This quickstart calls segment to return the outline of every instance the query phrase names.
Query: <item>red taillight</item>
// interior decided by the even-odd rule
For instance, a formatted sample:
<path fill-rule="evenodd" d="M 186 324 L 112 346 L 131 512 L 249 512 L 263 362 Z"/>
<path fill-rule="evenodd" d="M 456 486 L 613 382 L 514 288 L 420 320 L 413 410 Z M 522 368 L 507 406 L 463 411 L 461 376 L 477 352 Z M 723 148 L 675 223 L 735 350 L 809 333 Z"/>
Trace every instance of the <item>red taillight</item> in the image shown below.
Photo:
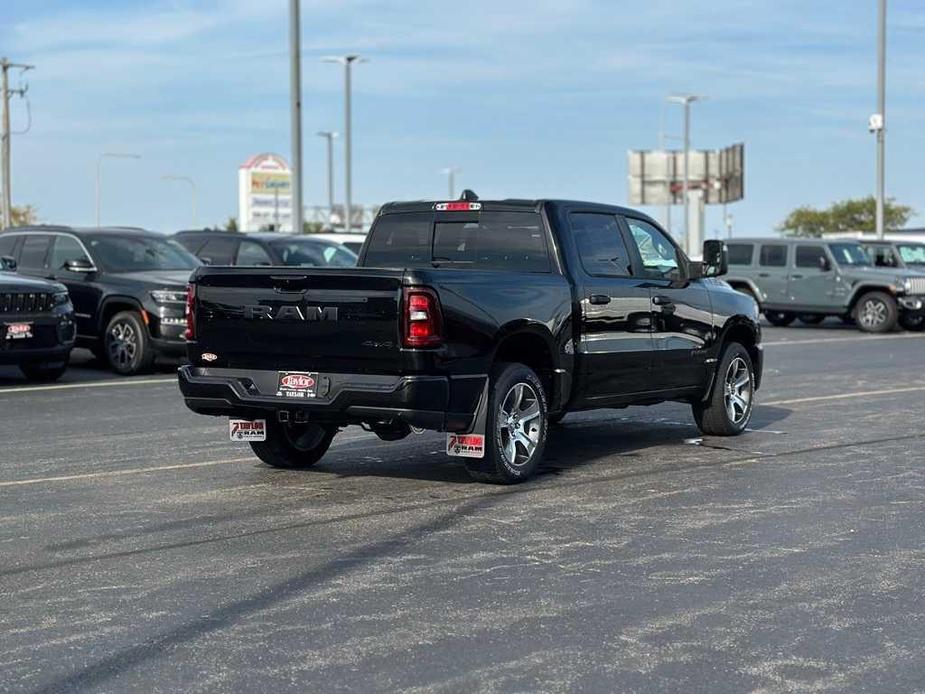
<path fill-rule="evenodd" d="M 194 304 L 196 292 L 194 283 L 188 285 L 187 293 L 185 314 L 186 320 L 186 329 L 184 336 L 187 341 L 195 339 L 195 325 Z"/>
<path fill-rule="evenodd" d="M 411 287 L 405 287 L 404 292 L 403 331 L 403 346 L 410 348 L 435 347 L 443 343 L 443 330 L 441 309 L 436 294 L 430 289 Z"/>

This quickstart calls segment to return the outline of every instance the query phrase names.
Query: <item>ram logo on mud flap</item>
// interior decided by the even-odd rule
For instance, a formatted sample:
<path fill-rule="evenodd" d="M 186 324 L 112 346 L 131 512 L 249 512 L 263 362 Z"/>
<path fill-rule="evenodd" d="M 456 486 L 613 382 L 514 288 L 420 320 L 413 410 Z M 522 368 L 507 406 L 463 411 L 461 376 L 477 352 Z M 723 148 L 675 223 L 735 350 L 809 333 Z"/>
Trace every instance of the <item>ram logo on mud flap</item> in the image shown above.
<path fill-rule="evenodd" d="M 244 305 L 243 310 L 243 317 L 248 320 L 269 320 L 338 321 L 338 307 L 328 307 L 289 305 L 274 307 L 262 305 Z"/>

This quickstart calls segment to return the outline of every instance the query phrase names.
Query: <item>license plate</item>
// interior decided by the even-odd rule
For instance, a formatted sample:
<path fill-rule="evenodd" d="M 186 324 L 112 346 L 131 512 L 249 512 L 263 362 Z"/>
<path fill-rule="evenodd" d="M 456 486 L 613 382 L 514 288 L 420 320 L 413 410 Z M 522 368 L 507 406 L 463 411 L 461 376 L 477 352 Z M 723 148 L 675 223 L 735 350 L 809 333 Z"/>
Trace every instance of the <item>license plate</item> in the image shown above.
<path fill-rule="evenodd" d="M 11 340 L 31 338 L 33 336 L 32 329 L 32 323 L 12 323 L 6 325 L 6 339 Z"/>
<path fill-rule="evenodd" d="M 293 399 L 304 399 L 315 398 L 317 393 L 318 373 L 314 372 L 286 371 L 279 371 L 278 378 L 277 396 Z"/>
<path fill-rule="evenodd" d="M 266 441 L 266 419 L 248 420 L 231 419 L 229 422 L 229 437 L 231 441 L 239 442 L 246 441 Z"/>

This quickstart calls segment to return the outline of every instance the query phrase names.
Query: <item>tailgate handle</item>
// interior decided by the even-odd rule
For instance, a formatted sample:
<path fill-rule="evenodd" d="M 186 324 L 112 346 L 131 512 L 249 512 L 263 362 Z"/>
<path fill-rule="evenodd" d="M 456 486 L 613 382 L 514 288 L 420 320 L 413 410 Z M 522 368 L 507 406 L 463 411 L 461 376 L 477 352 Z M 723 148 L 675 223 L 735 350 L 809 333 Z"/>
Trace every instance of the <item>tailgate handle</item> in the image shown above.
<path fill-rule="evenodd" d="M 308 275 L 279 275 L 275 276 L 271 275 L 270 278 L 275 289 L 280 292 L 293 292 L 300 293 L 305 290 L 305 286 L 293 286 L 293 284 L 301 283 L 308 279 Z"/>

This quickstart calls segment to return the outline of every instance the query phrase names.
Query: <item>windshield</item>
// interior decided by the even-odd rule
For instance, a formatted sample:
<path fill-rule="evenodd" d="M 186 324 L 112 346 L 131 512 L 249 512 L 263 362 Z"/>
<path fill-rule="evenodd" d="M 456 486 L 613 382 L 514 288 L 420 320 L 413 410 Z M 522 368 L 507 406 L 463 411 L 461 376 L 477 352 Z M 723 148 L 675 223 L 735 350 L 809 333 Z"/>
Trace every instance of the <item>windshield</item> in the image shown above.
<path fill-rule="evenodd" d="M 202 264 L 176 241 L 137 235 L 128 236 L 100 235 L 89 238 L 89 249 L 95 262 L 106 270 L 112 272 L 124 272 L 162 270 L 192 270 Z"/>
<path fill-rule="evenodd" d="M 284 265 L 289 266 L 332 267 L 352 267 L 356 265 L 358 256 L 354 253 L 340 244 L 318 240 L 301 239 L 274 243 L 273 246 L 279 254 Z"/>
<path fill-rule="evenodd" d="M 920 265 L 925 266 L 925 244 L 898 244 L 897 248 L 903 262 L 908 265 Z"/>
<path fill-rule="evenodd" d="M 839 266 L 864 266 L 868 267 L 872 265 L 871 259 L 866 249 L 858 243 L 830 243 L 829 248 Z"/>

